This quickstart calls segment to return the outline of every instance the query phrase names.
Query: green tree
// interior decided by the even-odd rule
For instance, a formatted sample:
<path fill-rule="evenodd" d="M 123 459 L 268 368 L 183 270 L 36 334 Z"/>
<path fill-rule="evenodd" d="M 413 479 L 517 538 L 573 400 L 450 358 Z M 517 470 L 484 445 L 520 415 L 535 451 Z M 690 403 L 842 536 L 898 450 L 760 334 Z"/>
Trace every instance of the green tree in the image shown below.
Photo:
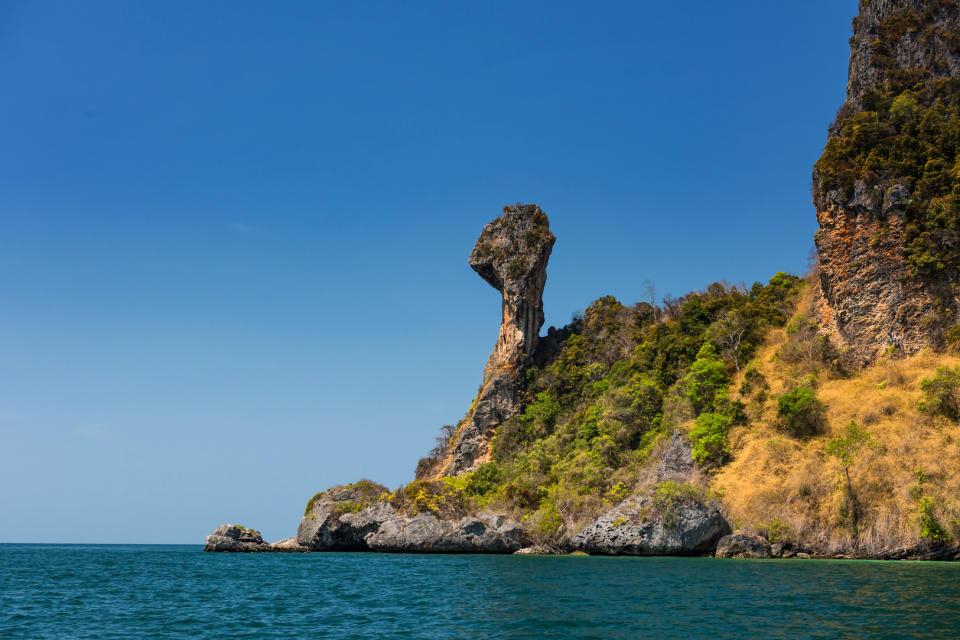
<path fill-rule="evenodd" d="M 794 435 L 800 437 L 813 435 L 820 431 L 825 416 L 825 408 L 822 402 L 818 398 L 814 389 L 804 386 L 799 386 L 778 398 L 778 416 L 784 429 Z"/>
<path fill-rule="evenodd" d="M 943 415 L 952 420 L 960 419 L 960 367 L 952 368 L 941 366 L 936 371 L 934 377 L 921 380 L 920 387 L 925 396 L 921 402 L 921 408 L 934 414 Z"/>
<path fill-rule="evenodd" d="M 719 356 L 715 347 L 711 342 L 705 342 L 700 349 L 697 356 L 683 382 L 687 398 L 691 401 L 697 415 L 712 407 L 717 396 L 726 393 L 730 379 L 725 365 Z"/>
<path fill-rule="evenodd" d="M 871 437 L 868 432 L 858 427 L 852 420 L 844 429 L 842 434 L 830 440 L 826 450 L 828 454 L 838 459 L 841 465 L 846 482 L 846 495 L 848 511 L 850 515 L 853 529 L 855 530 L 858 522 L 858 513 L 856 497 L 854 493 L 850 473 L 850 469 L 854 464 L 857 456 L 863 448 L 872 446 Z"/>
<path fill-rule="evenodd" d="M 700 415 L 696 418 L 694 428 L 690 431 L 689 436 L 692 446 L 692 456 L 697 463 L 702 464 L 708 462 L 723 463 L 729 455 L 728 436 L 731 419 L 727 416 L 720 413 L 707 412 Z"/>

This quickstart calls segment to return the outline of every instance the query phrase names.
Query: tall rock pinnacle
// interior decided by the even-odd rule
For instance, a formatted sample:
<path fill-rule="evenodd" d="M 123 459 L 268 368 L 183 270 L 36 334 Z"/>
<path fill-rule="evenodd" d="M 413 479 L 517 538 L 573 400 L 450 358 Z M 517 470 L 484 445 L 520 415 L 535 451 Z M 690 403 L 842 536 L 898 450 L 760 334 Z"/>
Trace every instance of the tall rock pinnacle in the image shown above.
<path fill-rule="evenodd" d="M 956 322 L 958 304 L 957 285 L 960 279 L 960 130 L 955 123 L 960 116 L 960 0 L 861 0 L 859 14 L 854 23 L 846 101 L 841 107 L 813 176 L 813 194 L 820 228 L 815 237 L 819 260 L 816 314 L 822 328 L 860 363 L 867 363 L 891 346 L 908 353 L 943 344 L 947 329 Z"/>
<path fill-rule="evenodd" d="M 469 265 L 503 296 L 503 316 L 498 339 L 485 368 L 484 381 L 507 368 L 524 367 L 533 355 L 544 319 L 542 297 L 546 279 L 546 267 L 555 239 L 550 231 L 547 217 L 537 205 L 520 205 L 504 208 L 504 215 L 485 226 L 469 258 Z"/>
<path fill-rule="evenodd" d="M 448 446 L 444 456 L 430 472 L 431 477 L 454 475 L 472 470 L 491 457 L 490 442 L 497 426 L 519 412 L 525 371 L 532 362 L 544 317 L 542 299 L 546 278 L 546 266 L 556 237 L 550 232 L 548 218 L 537 205 L 504 206 L 503 215 L 485 226 L 469 258 L 469 265 L 492 286 L 502 293 L 502 320 L 497 341 L 484 369 L 483 383 L 474 406 L 461 423 Z"/>

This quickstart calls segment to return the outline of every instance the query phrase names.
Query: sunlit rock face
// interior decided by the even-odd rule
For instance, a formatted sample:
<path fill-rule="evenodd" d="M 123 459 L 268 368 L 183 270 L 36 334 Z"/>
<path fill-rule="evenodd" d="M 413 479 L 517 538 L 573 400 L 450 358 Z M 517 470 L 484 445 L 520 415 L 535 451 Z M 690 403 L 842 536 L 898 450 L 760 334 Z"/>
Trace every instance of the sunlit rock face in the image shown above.
<path fill-rule="evenodd" d="M 904 163 L 900 155 L 910 144 L 888 142 L 896 136 L 912 136 L 908 108 L 928 109 L 956 89 L 950 85 L 960 77 L 960 3 L 956 0 L 863 0 L 854 24 L 846 99 L 831 127 L 827 146 L 813 173 L 813 194 L 820 228 L 815 237 L 819 258 L 815 313 L 823 331 L 858 364 L 868 364 L 892 345 L 908 354 L 943 341 L 944 330 L 957 320 L 957 265 L 942 257 L 960 252 L 960 234 L 955 221 L 939 224 L 935 219 L 936 200 L 958 185 L 960 174 L 943 176 L 954 184 L 931 189 L 927 156 Z M 939 126 L 926 114 L 923 127 Z M 911 173 L 903 168 L 911 163 L 918 168 Z"/>
<path fill-rule="evenodd" d="M 469 257 L 469 264 L 475 271 L 502 294 L 502 319 L 496 344 L 484 368 L 483 384 L 473 407 L 458 428 L 442 457 L 429 472 L 429 477 L 439 477 L 471 471 L 491 457 L 490 442 L 496 427 L 519 412 L 525 371 L 531 365 L 544 319 L 542 297 L 546 279 L 546 267 L 556 237 L 550 232 L 548 218 L 537 205 L 521 205 L 503 207 L 503 215 L 485 226 Z"/>

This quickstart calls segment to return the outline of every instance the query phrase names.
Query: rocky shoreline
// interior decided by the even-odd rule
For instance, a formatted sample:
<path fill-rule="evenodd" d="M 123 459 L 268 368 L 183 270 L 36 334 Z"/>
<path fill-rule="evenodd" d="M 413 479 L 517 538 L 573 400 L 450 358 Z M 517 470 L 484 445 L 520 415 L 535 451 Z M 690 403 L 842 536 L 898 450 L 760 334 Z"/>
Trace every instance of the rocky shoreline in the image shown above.
<path fill-rule="evenodd" d="M 572 544 L 550 545 L 531 543 L 512 521 L 504 521 L 499 529 L 492 525 L 503 516 L 488 516 L 488 520 L 477 518 L 464 518 L 457 522 L 440 520 L 431 516 L 408 518 L 397 529 L 397 520 L 378 537 L 371 536 L 366 547 L 357 546 L 320 545 L 313 548 L 302 544 L 294 537 L 271 543 L 265 542 L 258 531 L 237 525 L 223 524 L 206 538 L 205 552 L 260 553 L 301 553 L 347 551 L 361 551 L 379 553 L 561 555 L 687 556 L 709 557 L 735 559 L 828 559 L 853 560 L 954 561 L 960 561 L 960 546 L 938 548 L 918 547 L 869 551 L 852 550 L 845 553 L 829 553 L 787 543 L 771 543 L 761 536 L 748 533 L 727 534 L 716 540 L 712 548 L 693 549 L 637 544 L 643 537 L 626 535 L 616 538 L 610 532 L 593 525 L 576 536 Z M 660 542 L 682 540 L 682 535 L 667 534 Z"/>
<path fill-rule="evenodd" d="M 920 545 L 907 548 L 872 550 L 851 549 L 840 552 L 822 547 L 777 540 L 772 542 L 752 530 L 734 532 L 722 513 L 722 505 L 694 481 L 696 472 L 687 438 L 675 432 L 664 449 L 662 458 L 647 488 L 620 502 L 580 531 L 554 540 L 534 540 L 522 524 L 504 515 L 490 512 L 446 518 L 432 511 L 429 504 L 402 509 L 389 502 L 389 488 L 369 481 L 334 487 L 315 495 L 308 504 L 295 537 L 272 543 L 264 541 L 259 531 L 238 525 L 223 524 L 206 538 L 205 552 L 292 553 L 351 551 L 356 552 L 470 554 L 679 556 L 764 559 L 839 559 L 960 561 L 960 546 L 929 547 Z"/>

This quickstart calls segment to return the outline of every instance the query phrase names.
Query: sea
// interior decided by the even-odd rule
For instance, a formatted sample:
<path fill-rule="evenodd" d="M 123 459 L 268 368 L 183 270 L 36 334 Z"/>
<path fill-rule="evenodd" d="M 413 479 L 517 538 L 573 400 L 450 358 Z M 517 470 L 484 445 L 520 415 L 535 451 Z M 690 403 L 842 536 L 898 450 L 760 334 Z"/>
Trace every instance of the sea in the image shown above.
<path fill-rule="evenodd" d="M 200 545 L 34 545 L 0 544 L 0 638 L 410 638 L 414 639 L 489 638 L 891 638 L 960 638 L 960 563 L 815 560 L 728 560 L 707 558 L 540 556 L 426 555 L 351 553 L 278 554 L 204 554 Z"/>

